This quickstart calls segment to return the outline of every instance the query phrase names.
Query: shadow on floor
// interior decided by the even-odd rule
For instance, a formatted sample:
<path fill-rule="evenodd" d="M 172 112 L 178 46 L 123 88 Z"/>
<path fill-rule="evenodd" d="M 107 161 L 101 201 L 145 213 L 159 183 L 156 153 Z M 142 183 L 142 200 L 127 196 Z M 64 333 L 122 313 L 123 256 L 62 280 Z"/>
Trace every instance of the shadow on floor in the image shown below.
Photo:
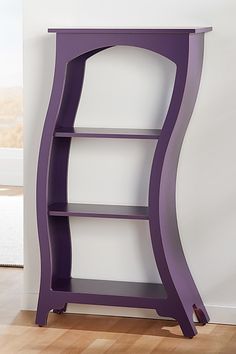
<path fill-rule="evenodd" d="M 44 328 L 57 329 L 67 329 L 84 331 L 95 332 L 103 332 L 124 334 L 139 335 L 174 338 L 184 338 L 177 322 L 173 320 L 163 320 L 149 319 L 133 318 L 110 316 L 84 315 L 67 313 L 58 315 L 50 312 L 47 326 Z M 35 311 L 21 311 L 14 319 L 10 325 L 23 326 L 31 326 L 38 327 L 35 324 Z"/>

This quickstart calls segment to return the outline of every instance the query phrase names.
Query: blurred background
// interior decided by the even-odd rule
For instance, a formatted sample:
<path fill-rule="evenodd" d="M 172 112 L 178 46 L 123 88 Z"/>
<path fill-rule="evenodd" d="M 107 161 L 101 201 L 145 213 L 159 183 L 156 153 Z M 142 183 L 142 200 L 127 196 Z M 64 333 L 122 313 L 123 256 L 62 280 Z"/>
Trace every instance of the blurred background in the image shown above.
<path fill-rule="evenodd" d="M 22 40 L 22 0 L 0 0 L 0 101 L 0 211 L 0 265 L 5 266 L 23 266 L 23 148 L 23 133 L 23 95 L 22 62 L 23 43 Z"/>

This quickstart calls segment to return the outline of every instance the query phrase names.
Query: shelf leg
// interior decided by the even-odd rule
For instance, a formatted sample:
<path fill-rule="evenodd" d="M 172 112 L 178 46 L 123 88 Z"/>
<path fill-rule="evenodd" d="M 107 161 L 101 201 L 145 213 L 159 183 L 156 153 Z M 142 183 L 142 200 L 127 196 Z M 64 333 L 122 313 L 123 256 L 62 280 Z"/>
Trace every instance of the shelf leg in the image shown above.
<path fill-rule="evenodd" d="M 176 319 L 180 326 L 184 336 L 188 338 L 192 338 L 197 334 L 197 330 L 194 323 L 193 318 L 193 312 L 191 309 L 188 311 L 182 310 L 176 317 Z"/>
<path fill-rule="evenodd" d="M 58 309 L 53 309 L 53 313 L 59 314 L 63 314 L 62 313 L 66 312 L 67 307 L 67 303 L 64 303 L 66 304 L 62 307 L 64 308 Z"/>
<path fill-rule="evenodd" d="M 210 320 L 207 312 L 204 306 L 204 305 L 197 307 L 199 306 L 194 305 L 193 307 L 194 311 L 199 323 L 201 323 L 203 325 L 207 324 L 209 321 Z"/>
<path fill-rule="evenodd" d="M 177 302 L 177 305 L 175 299 L 168 299 L 159 304 L 159 305 L 156 309 L 158 315 L 164 317 L 168 317 L 176 319 L 180 326 L 184 336 L 190 338 L 191 338 L 197 334 L 197 332 L 193 319 L 193 313 L 195 310 L 195 308 L 188 305 L 184 305 L 181 301 Z"/>
<path fill-rule="evenodd" d="M 36 319 L 35 323 L 39 325 L 41 327 L 46 325 L 47 323 L 48 315 L 51 309 L 51 305 L 50 307 L 49 305 L 44 303 L 43 300 L 39 300 L 38 305 L 36 317 Z"/>
<path fill-rule="evenodd" d="M 48 299 L 48 296 L 44 295 L 40 295 L 37 308 L 36 319 L 35 323 L 39 325 L 41 327 L 47 325 L 47 321 L 49 312 L 53 309 L 53 313 L 60 314 L 66 312 L 67 307 L 67 303 L 62 303 L 60 299 L 60 301 L 56 300 L 54 300 L 50 297 L 51 298 L 50 302 L 46 302 L 45 299 Z"/>
<path fill-rule="evenodd" d="M 194 37 L 189 37 L 187 41 L 183 41 L 180 55 L 176 57 L 175 63 L 177 67 L 173 92 L 168 112 L 157 145 L 154 155 L 150 178 L 149 195 L 149 219 L 150 231 L 154 255 L 156 262 L 164 287 L 166 291 L 169 305 L 169 309 L 162 309 L 165 315 L 176 319 L 181 327 L 184 336 L 192 338 L 197 332 L 193 320 L 193 313 L 194 311 L 199 322 L 203 324 L 207 323 L 209 319 L 200 295 L 190 272 L 183 250 L 179 233 L 176 206 L 176 185 L 178 162 L 183 141 L 193 110 L 197 96 L 201 76 L 203 55 L 204 37 L 202 34 Z"/>

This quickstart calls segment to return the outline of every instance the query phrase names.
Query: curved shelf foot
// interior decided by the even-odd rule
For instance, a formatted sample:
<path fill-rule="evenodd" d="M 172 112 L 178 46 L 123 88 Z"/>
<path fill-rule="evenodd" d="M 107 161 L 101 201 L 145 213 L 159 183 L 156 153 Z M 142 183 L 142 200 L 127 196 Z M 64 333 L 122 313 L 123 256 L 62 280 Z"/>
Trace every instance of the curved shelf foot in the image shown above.
<path fill-rule="evenodd" d="M 190 338 L 191 338 L 197 334 L 197 330 L 194 323 L 193 318 L 194 307 L 189 306 L 187 305 L 183 305 L 181 301 L 176 302 L 174 299 L 171 301 L 167 299 L 166 300 L 162 302 L 161 307 L 156 309 L 158 315 L 164 317 L 168 317 L 173 318 L 177 321 L 180 326 L 184 336 Z"/>
<path fill-rule="evenodd" d="M 57 314 L 61 314 L 65 312 L 66 312 L 67 307 L 67 303 L 62 303 L 49 295 L 48 296 L 46 295 L 44 296 L 40 294 L 40 296 L 38 304 L 35 323 L 42 327 L 46 325 L 47 325 L 48 316 L 51 309 L 53 313 Z M 50 297 L 51 298 L 50 303 L 44 302 L 47 301 L 48 297 Z"/>
<path fill-rule="evenodd" d="M 198 333 L 193 320 L 193 310 L 191 309 L 188 311 L 187 311 L 183 309 L 181 311 L 175 318 L 177 321 L 182 331 L 184 336 L 188 338 L 192 338 Z"/>
<path fill-rule="evenodd" d="M 37 310 L 35 323 L 41 327 L 42 327 L 48 324 L 47 323 L 48 315 L 52 308 L 46 304 L 42 301 L 39 301 Z"/>

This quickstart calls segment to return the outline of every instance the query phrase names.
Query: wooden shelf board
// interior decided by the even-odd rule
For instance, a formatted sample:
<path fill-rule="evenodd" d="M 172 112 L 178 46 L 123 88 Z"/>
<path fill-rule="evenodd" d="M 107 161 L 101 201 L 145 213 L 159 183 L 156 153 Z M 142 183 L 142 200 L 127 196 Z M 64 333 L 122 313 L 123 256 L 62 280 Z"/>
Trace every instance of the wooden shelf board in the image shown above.
<path fill-rule="evenodd" d="M 54 203 L 49 206 L 49 215 L 54 216 L 70 216 L 85 217 L 108 218 L 133 219 L 139 219 L 148 220 L 148 207 L 142 206 L 111 205 L 95 204 L 66 203 Z"/>
<path fill-rule="evenodd" d="M 158 139 L 161 133 L 161 129 L 134 129 L 112 128 L 98 128 L 76 127 L 61 127 L 56 130 L 54 137 L 64 138 L 66 137 L 70 138 L 74 137 L 97 138 L 112 138 L 133 139 Z"/>
<path fill-rule="evenodd" d="M 77 294 L 95 295 L 102 296 L 108 296 L 125 297 L 134 298 L 157 299 L 165 299 L 167 296 L 163 284 L 151 283 L 130 282 L 122 281 L 99 280 L 89 279 L 84 279 L 72 278 L 70 279 L 59 279 L 55 280 L 52 286 L 53 291 L 66 292 Z"/>
<path fill-rule="evenodd" d="M 199 33 L 203 33 L 211 31 L 212 27 L 208 26 L 204 27 L 196 26 L 197 27 L 157 27 L 147 28 L 149 27 L 143 28 L 49 28 L 48 31 L 50 33 L 65 33 L 70 34 L 74 33 L 79 34 L 90 34 L 88 33 L 103 34 L 101 33 L 108 34 L 161 34 L 165 33 L 168 34 L 172 34 Z"/>

